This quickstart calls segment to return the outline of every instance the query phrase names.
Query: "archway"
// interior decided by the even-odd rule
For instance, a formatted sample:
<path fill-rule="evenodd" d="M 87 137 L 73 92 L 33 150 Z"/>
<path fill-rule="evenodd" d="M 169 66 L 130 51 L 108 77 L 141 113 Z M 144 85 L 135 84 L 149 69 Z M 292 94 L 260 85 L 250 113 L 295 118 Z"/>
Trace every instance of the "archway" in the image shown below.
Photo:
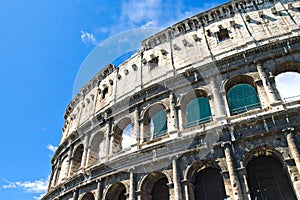
<path fill-rule="evenodd" d="M 143 127 L 143 133 L 144 141 L 152 140 L 153 139 L 160 137 L 166 134 L 167 130 L 167 113 L 165 107 L 161 104 L 157 104 L 152 106 L 147 109 L 144 115 L 143 122 L 144 126 Z"/>
<path fill-rule="evenodd" d="M 103 141 L 104 134 L 103 132 L 99 132 L 93 137 L 90 146 L 90 148 L 88 160 L 88 165 L 90 165 L 94 164 L 99 161 L 100 157 L 100 154 L 103 154 L 103 148 L 100 147 L 102 146 L 101 144 Z"/>
<path fill-rule="evenodd" d="M 161 172 L 153 172 L 149 174 L 143 181 L 141 189 L 142 191 L 142 200 L 146 200 L 150 198 L 150 199 L 155 200 L 169 200 L 170 196 L 168 182 L 169 184 L 169 182 L 166 176 Z"/>
<path fill-rule="evenodd" d="M 86 193 L 81 199 L 82 200 L 94 200 L 95 199 L 94 195 L 90 192 Z"/>
<path fill-rule="evenodd" d="M 227 98 L 230 111 L 230 114 L 233 115 L 239 114 L 247 111 L 253 109 L 262 107 L 261 106 L 260 101 L 256 91 L 254 87 L 248 84 L 242 83 L 244 84 L 238 84 L 229 89 L 227 93 Z"/>
<path fill-rule="evenodd" d="M 123 150 L 127 149 L 131 147 L 131 143 L 132 125 L 132 120 L 128 117 L 126 117 L 118 122 L 115 127 L 114 130 L 113 145 L 113 153 L 116 153 L 122 150 Z"/>
<path fill-rule="evenodd" d="M 205 123 L 211 121 L 211 111 L 209 101 L 207 98 L 203 97 L 199 97 L 190 101 L 186 106 L 186 115 L 187 127 L 189 127 Z"/>
<path fill-rule="evenodd" d="M 248 177 L 248 182 L 250 193 L 252 199 L 263 200 L 267 199 L 290 200 L 297 200 L 291 184 L 288 177 L 285 172 L 281 162 L 272 156 L 267 156 L 263 155 L 265 156 L 260 156 L 252 159 L 248 163 L 246 168 Z"/>
<path fill-rule="evenodd" d="M 209 101 L 207 92 L 201 89 L 196 89 L 194 90 L 189 92 L 183 96 L 180 102 L 182 115 L 184 116 L 182 119 L 185 127 L 190 127 L 201 124 L 211 121 L 211 115 L 212 115 Z"/>
<path fill-rule="evenodd" d="M 195 200 L 222 200 L 226 198 L 225 188 L 223 180 L 220 174 L 220 170 L 212 167 L 209 167 L 202 170 L 198 171 L 195 177 L 194 184 L 194 190 Z"/>
<path fill-rule="evenodd" d="M 124 184 L 119 182 L 114 184 L 109 187 L 105 197 L 105 200 L 126 200 L 126 188 Z"/>
<path fill-rule="evenodd" d="M 73 154 L 72 161 L 72 168 L 71 172 L 73 173 L 79 170 L 80 166 L 81 168 L 82 157 L 84 149 L 84 145 L 82 144 L 80 144 L 75 150 Z"/>

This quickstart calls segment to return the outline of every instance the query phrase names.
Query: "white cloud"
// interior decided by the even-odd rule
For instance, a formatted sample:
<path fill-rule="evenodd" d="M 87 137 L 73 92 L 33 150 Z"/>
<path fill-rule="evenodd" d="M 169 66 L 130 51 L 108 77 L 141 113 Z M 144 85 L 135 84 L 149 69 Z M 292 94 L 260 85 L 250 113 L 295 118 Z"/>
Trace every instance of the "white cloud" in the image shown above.
<path fill-rule="evenodd" d="M 154 21 L 150 21 L 141 26 L 141 28 L 155 27 L 157 27 L 157 23 Z"/>
<path fill-rule="evenodd" d="M 97 33 L 106 34 L 109 36 L 114 35 L 121 32 L 126 31 L 137 28 L 148 28 L 159 27 L 163 28 L 168 27 L 182 20 L 190 17 L 194 15 L 202 12 L 216 6 L 221 3 L 211 2 L 203 3 L 198 3 L 198 5 L 188 6 L 184 0 L 146 0 L 142 1 L 138 0 L 124 0 L 122 2 L 121 9 L 120 13 L 113 13 L 115 21 L 111 22 L 111 25 L 106 27 L 102 27 L 97 30 Z M 82 31 L 82 41 L 86 44 L 92 44 L 97 45 L 101 42 L 96 40 L 93 34 Z"/>
<path fill-rule="evenodd" d="M 48 184 L 48 180 L 39 179 L 41 180 L 30 181 L 20 182 L 22 181 L 12 182 L 8 182 L 8 184 L 1 187 L 4 189 L 22 189 L 27 192 L 39 194 L 44 193 L 47 191 Z"/>
<path fill-rule="evenodd" d="M 98 43 L 96 39 L 92 33 L 88 33 L 88 32 L 81 31 L 81 39 L 84 44 L 88 44 L 97 45 Z"/>
<path fill-rule="evenodd" d="M 53 144 L 48 144 L 47 149 L 53 152 L 54 153 L 57 149 L 57 147 L 52 145 Z"/>
<path fill-rule="evenodd" d="M 215 3 L 203 3 L 198 6 L 189 7 L 183 3 L 183 0 L 179 0 L 175 1 L 171 0 L 146 0 L 142 1 L 138 0 L 127 0 L 123 2 L 120 17 L 120 21 L 117 23 L 119 27 L 117 28 L 127 30 L 131 28 L 135 28 L 160 27 L 166 27 L 171 25 L 179 21 L 194 15 L 211 8 L 218 5 Z M 115 27 L 112 28 L 115 29 Z"/>
<path fill-rule="evenodd" d="M 121 17 L 122 21 L 126 21 L 130 22 L 134 24 L 142 23 L 146 21 L 157 21 L 162 11 L 160 4 L 161 6 L 161 0 L 146 0 L 142 1 L 138 0 L 128 0 L 130 1 L 125 1 L 122 5 Z"/>

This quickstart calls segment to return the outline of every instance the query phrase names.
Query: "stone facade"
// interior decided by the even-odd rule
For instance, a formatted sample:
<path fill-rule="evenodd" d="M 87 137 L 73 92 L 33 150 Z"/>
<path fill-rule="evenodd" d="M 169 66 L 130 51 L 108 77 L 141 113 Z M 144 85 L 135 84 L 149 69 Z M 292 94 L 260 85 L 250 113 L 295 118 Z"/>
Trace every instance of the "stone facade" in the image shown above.
<path fill-rule="evenodd" d="M 300 199 L 300 156 L 298 148 L 300 144 L 300 100 L 287 101 L 280 96 L 275 79 L 277 75 L 287 72 L 300 72 L 300 2 L 288 0 L 250 0 L 248 1 L 232 1 L 182 21 L 142 41 L 143 48 L 118 67 L 108 65 L 83 87 L 79 94 L 75 96 L 66 109 L 65 120 L 61 142 L 52 159 L 52 171 L 48 191 L 43 200 L 63 200 L 67 199 L 84 200 L 126 200 L 171 199 L 177 200 L 214 199 L 275 199 L 270 196 L 274 191 L 279 199 Z M 232 109 L 228 95 L 233 87 L 244 84 L 253 88 L 259 100 L 258 106 L 252 107 L 248 105 L 237 112 Z M 211 113 L 207 119 L 190 124 L 187 119 L 189 102 L 198 98 L 206 99 Z M 167 124 L 165 132 L 154 135 L 152 118 L 158 111 L 165 111 Z M 124 148 L 125 129 L 130 124 L 130 144 Z"/>

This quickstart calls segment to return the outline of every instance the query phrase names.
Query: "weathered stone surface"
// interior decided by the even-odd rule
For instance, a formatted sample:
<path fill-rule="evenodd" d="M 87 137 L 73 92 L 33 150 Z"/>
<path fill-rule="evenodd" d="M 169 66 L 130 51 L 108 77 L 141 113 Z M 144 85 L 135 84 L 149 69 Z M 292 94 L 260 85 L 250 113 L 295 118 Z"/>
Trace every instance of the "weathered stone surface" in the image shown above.
<path fill-rule="evenodd" d="M 299 100 L 287 102 L 281 97 L 273 77 L 288 71 L 300 72 L 300 44 L 299 25 L 300 21 L 299 2 L 287 0 L 278 1 L 254 0 L 252 1 L 232 1 L 182 21 L 142 41 L 143 48 L 117 68 L 112 65 L 108 65 L 83 87 L 80 93 L 71 101 L 66 110 L 61 143 L 52 160 L 53 167 L 48 192 L 42 200 L 59 199 L 121 199 L 140 200 L 156 198 L 159 192 L 164 199 L 167 193 L 170 199 L 197 199 L 201 188 L 197 188 L 200 178 L 208 177 L 202 189 L 211 190 L 208 185 L 215 184 L 209 178 L 208 169 L 217 169 L 224 193 L 222 198 L 235 199 L 252 199 L 257 191 L 252 190 L 256 187 L 249 179 L 249 163 L 258 158 L 274 158 L 280 162 L 290 186 L 291 199 L 296 198 L 300 199 L 299 166 L 300 125 Z M 235 114 L 230 109 L 227 97 L 228 91 L 237 84 L 247 84 L 254 88 L 259 100 L 260 106 Z M 191 125 L 187 124 L 186 107 L 189 102 L 198 97 L 207 98 L 210 106 L 211 116 L 208 120 Z M 151 127 L 151 119 L 155 113 L 164 109 L 167 114 L 167 128 L 163 134 L 154 137 Z M 125 129 L 129 123 L 132 127 L 129 148 L 124 148 Z"/>

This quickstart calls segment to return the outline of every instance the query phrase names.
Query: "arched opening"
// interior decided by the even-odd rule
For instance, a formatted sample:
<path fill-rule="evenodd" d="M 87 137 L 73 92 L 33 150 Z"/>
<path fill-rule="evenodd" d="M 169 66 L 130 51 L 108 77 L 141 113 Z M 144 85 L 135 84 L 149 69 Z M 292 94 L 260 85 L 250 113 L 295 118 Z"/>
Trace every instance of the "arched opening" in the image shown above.
<path fill-rule="evenodd" d="M 288 102 L 300 99 L 300 86 L 299 88 L 300 82 L 300 73 L 296 72 L 283 72 L 285 73 L 281 73 L 275 77 L 275 79 L 276 87 L 283 101 Z"/>
<path fill-rule="evenodd" d="M 209 102 L 208 98 L 202 97 L 198 97 L 188 102 L 188 103 L 186 106 L 186 115 L 187 127 L 189 127 L 205 123 L 211 121 L 211 111 Z"/>
<path fill-rule="evenodd" d="M 154 139 L 162 136 L 166 134 L 167 130 L 167 113 L 163 105 L 158 104 L 151 107 L 145 112 L 144 121 L 144 140 L 146 141 Z"/>
<path fill-rule="evenodd" d="M 83 144 L 80 144 L 75 150 L 73 154 L 72 161 L 72 168 L 71 172 L 73 173 L 77 171 L 78 171 L 81 166 L 83 152 L 84 148 Z"/>
<path fill-rule="evenodd" d="M 165 110 L 162 110 L 157 112 L 152 116 L 150 124 L 151 124 L 151 132 L 152 138 L 150 139 L 154 139 L 159 137 L 165 135 L 165 134 L 167 130 L 167 114 Z"/>
<path fill-rule="evenodd" d="M 169 200 L 170 196 L 168 183 L 168 179 L 167 178 L 163 173 L 159 172 L 151 172 L 144 180 L 141 187 L 142 191 L 142 200 L 150 199 L 155 200 Z"/>
<path fill-rule="evenodd" d="M 57 184 L 59 184 L 64 181 L 62 180 L 67 177 L 68 173 L 68 168 L 69 164 L 68 162 L 68 158 L 67 156 L 63 158 L 61 165 L 58 172 L 59 173 L 58 175 L 58 179 Z"/>
<path fill-rule="evenodd" d="M 166 177 L 160 179 L 155 182 L 151 192 L 152 200 L 169 200 L 169 194 L 168 181 Z"/>
<path fill-rule="evenodd" d="M 82 200 L 94 200 L 95 199 L 94 195 L 90 192 L 86 193 L 81 199 Z"/>
<path fill-rule="evenodd" d="M 98 132 L 93 138 L 90 145 L 90 148 L 88 160 L 88 165 L 90 165 L 94 164 L 98 162 L 102 156 L 100 156 L 104 153 L 100 151 L 103 151 L 103 141 L 104 133 L 102 132 Z"/>
<path fill-rule="evenodd" d="M 108 93 L 108 87 L 107 86 L 105 87 L 104 88 L 102 92 L 102 99 L 105 99 Z"/>
<path fill-rule="evenodd" d="M 122 183 L 116 183 L 109 187 L 109 188 L 106 194 L 105 200 L 126 200 L 126 188 L 124 184 Z"/>
<path fill-rule="evenodd" d="M 249 161 L 246 168 L 248 177 L 248 182 L 251 198 L 259 200 L 271 199 L 286 200 L 286 199 L 293 200 L 297 200 L 291 184 L 281 162 L 272 156 L 259 156 Z"/>
<path fill-rule="evenodd" d="M 220 174 L 220 170 L 212 167 L 209 167 L 204 169 L 197 172 L 194 183 L 194 190 L 195 200 L 222 200 L 226 198 L 225 188 L 223 180 Z"/>
<path fill-rule="evenodd" d="M 132 127 L 132 123 L 130 118 L 127 117 L 119 121 L 115 127 L 114 133 L 113 144 L 113 153 L 116 153 L 122 150 L 123 150 L 127 149 L 131 147 L 131 141 Z"/>
<path fill-rule="evenodd" d="M 122 144 L 122 149 L 125 149 L 123 150 L 130 148 L 131 146 L 131 134 L 133 129 L 132 124 L 128 124 L 124 129 L 123 131 Z"/>
<path fill-rule="evenodd" d="M 182 115 L 186 117 L 184 117 L 182 119 L 185 128 L 186 127 L 190 127 L 205 123 L 211 121 L 211 117 L 212 115 L 209 100 L 207 96 L 208 96 L 206 92 L 200 89 L 196 89 L 194 90 L 189 92 L 183 96 L 180 102 Z"/>
<path fill-rule="evenodd" d="M 256 108 L 261 108 L 260 100 L 254 87 L 248 84 L 242 83 L 243 84 L 239 84 L 235 85 L 228 90 L 227 94 L 227 98 L 230 111 L 230 114 L 233 115 L 239 114 Z"/>

